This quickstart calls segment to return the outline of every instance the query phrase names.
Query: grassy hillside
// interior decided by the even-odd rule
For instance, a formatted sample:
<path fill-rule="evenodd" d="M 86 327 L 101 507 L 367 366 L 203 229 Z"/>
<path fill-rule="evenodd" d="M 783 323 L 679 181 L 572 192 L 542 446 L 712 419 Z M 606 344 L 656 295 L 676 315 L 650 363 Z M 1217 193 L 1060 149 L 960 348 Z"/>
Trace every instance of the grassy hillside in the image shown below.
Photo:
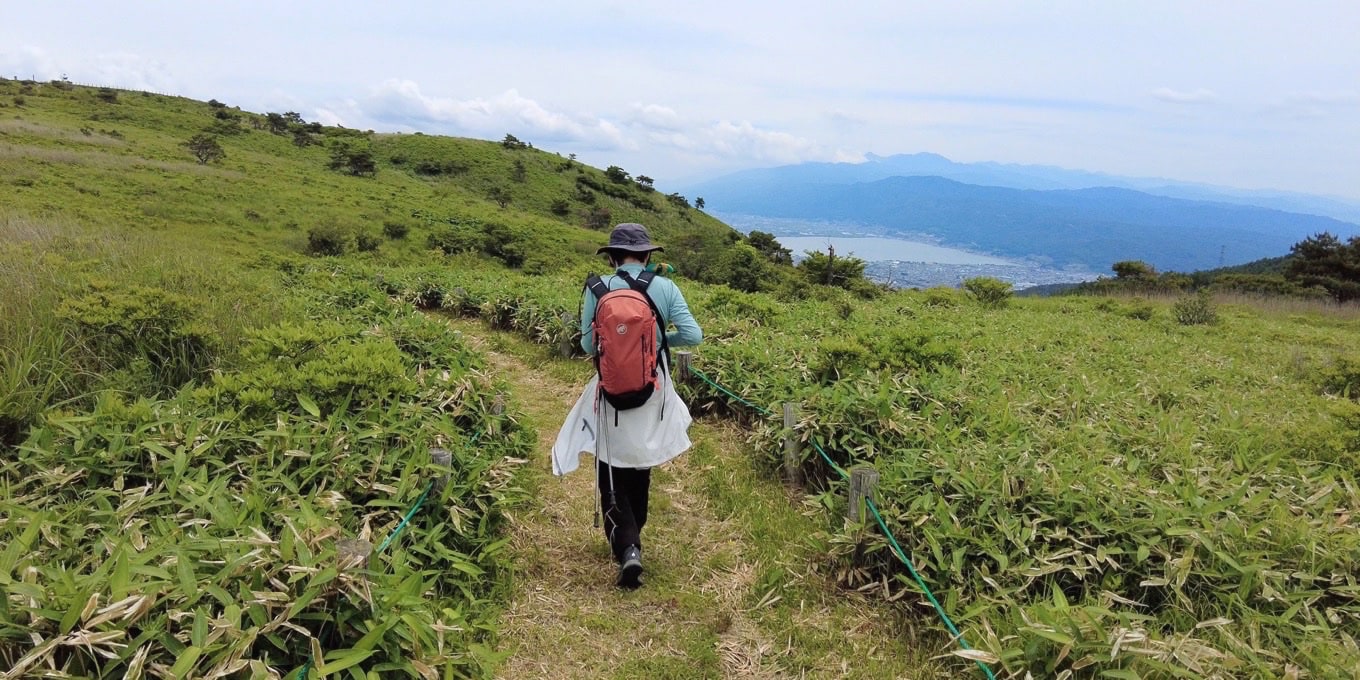
<path fill-rule="evenodd" d="M 429 670 L 481 677 L 495 664 L 488 645 L 507 582 L 501 514 L 520 494 L 509 469 L 529 445 L 510 415 L 498 412 L 503 393 L 471 349 L 382 286 L 382 276 L 345 276 L 331 259 L 302 257 L 308 251 L 339 250 L 375 265 L 442 260 L 450 229 L 476 235 L 462 261 L 489 274 L 513 251 L 527 255 L 517 266 L 583 268 L 606 235 L 580 226 L 587 205 L 617 220 L 636 219 L 677 240 L 681 232 L 697 245 L 726 243 L 732 230 L 633 182 L 610 183 L 602 172 L 544 152 L 475 140 L 369 134 L 299 123 L 275 135 L 268 117 L 192 100 L 110 90 L 0 80 L 0 269 L 7 284 L 0 296 L 0 506 L 0 583 L 0 665 L 21 675 L 47 668 L 112 677 L 172 674 L 334 672 L 352 662 L 377 673 Z M 377 170 L 357 176 L 333 167 L 337 148 L 371 153 Z M 206 131 L 220 144 L 224 157 L 200 164 L 185 142 Z M 343 539 L 364 540 L 373 554 L 362 571 L 344 557 Z M 402 514 L 427 498 L 442 511 L 415 515 L 411 532 L 398 534 Z M 453 471 L 432 466 L 435 446 L 453 451 Z M 447 163 L 436 176 L 419 164 L 427 158 Z"/>
<path fill-rule="evenodd" d="M 477 352 L 420 311 L 476 316 L 557 350 L 573 344 L 580 282 L 605 231 L 584 227 L 594 208 L 653 228 L 683 275 L 704 272 L 734 238 L 727 227 L 656 192 L 547 152 L 495 142 L 367 133 L 295 124 L 275 135 L 268 117 L 183 99 L 0 80 L 0 266 L 13 284 L 0 293 L 4 440 L 0 511 L 0 664 L 90 674 L 300 673 L 303 668 L 481 676 L 494 670 L 496 614 L 510 579 L 501 552 L 504 509 L 525 497 L 511 468 L 529 442 Z M 805 281 L 757 295 L 686 279 L 682 284 L 707 335 L 695 366 L 762 409 L 800 403 L 799 437 L 841 466 L 872 464 L 882 475 L 877 501 L 893 534 L 996 673 L 1040 677 L 1342 677 L 1359 672 L 1360 597 L 1354 564 L 1360 563 L 1360 376 L 1354 316 L 1297 310 L 1283 314 L 1215 300 L 1033 299 L 988 302 L 951 289 L 888 293 L 872 301 Z M 843 523 L 844 486 L 813 448 L 805 448 L 806 509 L 827 528 L 809 540 L 827 555 L 825 573 L 847 586 L 877 593 L 917 628 L 936 625 L 911 579 L 875 528 Z M 753 424 L 752 448 L 775 477 L 782 427 L 701 382 L 685 388 L 695 408 Z M 451 475 L 435 506 L 362 568 L 341 556 L 341 537 L 384 543 L 433 478 Z M 184 142 L 213 127 L 226 158 L 200 165 Z M 454 451 L 452 469 L 429 462 L 435 445 Z M 761 573 L 761 595 L 780 585 L 784 572 Z"/>
<path fill-rule="evenodd" d="M 731 236 L 731 229 L 702 213 L 676 204 L 633 181 L 613 182 L 601 171 L 548 152 L 487 141 L 420 135 L 385 135 L 311 125 L 271 134 L 267 116 L 185 99 L 131 92 L 0 80 L 0 161 L 10 213 L 56 213 L 88 224 L 174 231 L 211 240 L 231 254 L 253 257 L 260 248 L 302 250 L 309 230 L 334 224 L 352 232 L 381 236 L 385 222 L 412 226 L 405 239 L 383 245 L 383 255 L 413 257 L 425 249 L 430 232 L 452 220 L 505 223 L 558 262 L 591 254 L 607 238 L 581 229 L 592 209 L 608 212 L 597 232 L 621 221 L 641 221 L 670 243 L 684 237 L 699 247 Z M 329 169 L 336 145 L 369 152 L 376 161 L 376 172 L 359 176 Z M 213 135 L 226 155 L 219 161 L 199 164 L 185 144 L 197 134 Z M 504 197 L 504 208 L 490 198 L 497 192 Z M 554 214 L 554 200 L 566 203 Z"/>

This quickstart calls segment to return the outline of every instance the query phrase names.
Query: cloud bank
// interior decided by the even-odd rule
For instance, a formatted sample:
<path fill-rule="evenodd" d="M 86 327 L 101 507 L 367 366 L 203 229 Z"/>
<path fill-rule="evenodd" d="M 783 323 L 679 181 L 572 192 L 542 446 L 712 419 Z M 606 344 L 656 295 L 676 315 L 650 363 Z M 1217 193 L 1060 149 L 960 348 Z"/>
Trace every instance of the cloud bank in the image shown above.
<path fill-rule="evenodd" d="M 829 149 L 808 138 L 743 120 L 703 120 L 684 116 L 671 107 L 655 103 L 634 102 L 613 116 L 553 107 L 510 89 L 494 96 L 463 98 L 428 94 L 420 84 L 410 79 L 388 79 L 359 100 L 343 100 L 315 110 L 321 123 L 355 127 L 437 132 L 494 139 L 508 133 L 543 146 L 560 146 L 567 150 L 627 152 L 667 149 L 724 163 L 733 161 L 791 163 L 813 160 L 861 160 L 862 154 Z"/>

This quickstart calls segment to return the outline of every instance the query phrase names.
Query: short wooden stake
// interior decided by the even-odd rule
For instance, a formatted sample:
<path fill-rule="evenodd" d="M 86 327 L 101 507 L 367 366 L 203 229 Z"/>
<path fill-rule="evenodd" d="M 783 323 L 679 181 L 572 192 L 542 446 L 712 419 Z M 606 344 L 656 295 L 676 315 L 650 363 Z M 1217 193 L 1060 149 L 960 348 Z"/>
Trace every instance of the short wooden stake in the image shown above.
<path fill-rule="evenodd" d="M 692 352 L 688 351 L 680 351 L 676 353 L 678 374 L 679 378 L 682 383 L 689 383 L 692 378 L 691 365 L 692 367 Z"/>
<path fill-rule="evenodd" d="M 442 448 L 434 448 L 430 450 L 431 461 L 434 465 L 446 468 L 450 468 L 452 464 L 452 455 L 450 451 Z M 441 495 L 449 480 L 449 473 L 444 473 L 434 479 L 434 485 L 432 491 L 437 495 Z"/>
<path fill-rule="evenodd" d="M 866 499 L 872 499 L 879 479 L 879 473 L 870 465 L 860 465 L 851 469 L 849 489 L 848 517 L 851 522 L 856 523 L 866 520 Z"/>
<path fill-rule="evenodd" d="M 800 442 L 796 430 L 797 422 L 794 404 L 785 402 L 783 406 L 784 424 L 785 431 L 784 438 L 784 465 L 786 476 L 792 484 L 801 484 L 802 480 L 800 469 Z"/>

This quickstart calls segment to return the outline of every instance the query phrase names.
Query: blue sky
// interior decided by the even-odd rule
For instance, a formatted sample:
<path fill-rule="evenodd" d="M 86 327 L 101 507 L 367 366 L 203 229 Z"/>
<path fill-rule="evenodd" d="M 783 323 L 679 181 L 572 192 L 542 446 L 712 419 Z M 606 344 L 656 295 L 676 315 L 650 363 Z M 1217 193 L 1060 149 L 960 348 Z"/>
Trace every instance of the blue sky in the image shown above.
<path fill-rule="evenodd" d="M 957 160 L 1031 163 L 1252 188 L 1274 188 L 1360 198 L 1360 1 L 1280 1 L 996 2 L 693 2 L 449 3 L 130 1 L 126 3 L 5 0 L 0 22 L 0 72 L 9 77 L 57 78 L 211 98 L 254 111 L 296 110 L 307 119 L 381 131 L 419 131 L 497 139 L 507 133 L 599 166 L 614 164 L 656 178 L 659 188 L 749 167 L 929 151 Z"/>

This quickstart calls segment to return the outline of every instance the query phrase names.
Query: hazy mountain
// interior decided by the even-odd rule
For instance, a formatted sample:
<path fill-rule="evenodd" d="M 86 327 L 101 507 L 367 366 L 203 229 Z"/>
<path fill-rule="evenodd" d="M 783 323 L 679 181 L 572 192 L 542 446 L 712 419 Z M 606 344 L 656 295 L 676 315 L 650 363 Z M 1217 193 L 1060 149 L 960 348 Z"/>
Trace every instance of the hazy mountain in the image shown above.
<path fill-rule="evenodd" d="M 1041 190 L 972 185 L 940 177 L 902 176 L 844 184 L 780 181 L 775 177 L 825 177 L 836 168 L 830 163 L 777 169 L 758 183 L 729 178 L 723 183 L 712 183 L 702 191 L 708 206 L 714 210 L 764 216 L 854 223 L 864 226 L 864 232 L 891 235 L 930 234 L 949 245 L 1012 257 L 1033 258 L 1058 266 L 1081 265 L 1103 272 L 1115 261 L 1140 258 L 1163 270 L 1191 271 L 1286 254 L 1293 243 L 1324 230 L 1345 237 L 1360 233 L 1360 226 L 1330 218 L 1248 206 L 1170 198 L 1122 188 L 1090 188 L 1074 190 Z M 938 160 L 916 156 L 910 162 L 934 163 Z"/>
<path fill-rule="evenodd" d="M 746 191 L 787 184 L 845 184 L 874 181 L 896 176 L 934 176 L 974 185 L 1040 190 L 1109 187 L 1132 189 L 1159 196 L 1264 207 L 1283 211 L 1325 216 L 1351 223 L 1360 223 L 1360 202 L 1339 198 L 1273 190 L 1246 190 L 1158 178 L 1127 177 L 1051 166 L 992 163 L 957 163 L 937 154 L 918 153 L 889 156 L 870 155 L 865 163 L 810 163 L 744 171 L 685 187 L 682 193 L 703 198 L 721 210 L 729 208 L 719 204 L 724 196 L 735 191 Z"/>

